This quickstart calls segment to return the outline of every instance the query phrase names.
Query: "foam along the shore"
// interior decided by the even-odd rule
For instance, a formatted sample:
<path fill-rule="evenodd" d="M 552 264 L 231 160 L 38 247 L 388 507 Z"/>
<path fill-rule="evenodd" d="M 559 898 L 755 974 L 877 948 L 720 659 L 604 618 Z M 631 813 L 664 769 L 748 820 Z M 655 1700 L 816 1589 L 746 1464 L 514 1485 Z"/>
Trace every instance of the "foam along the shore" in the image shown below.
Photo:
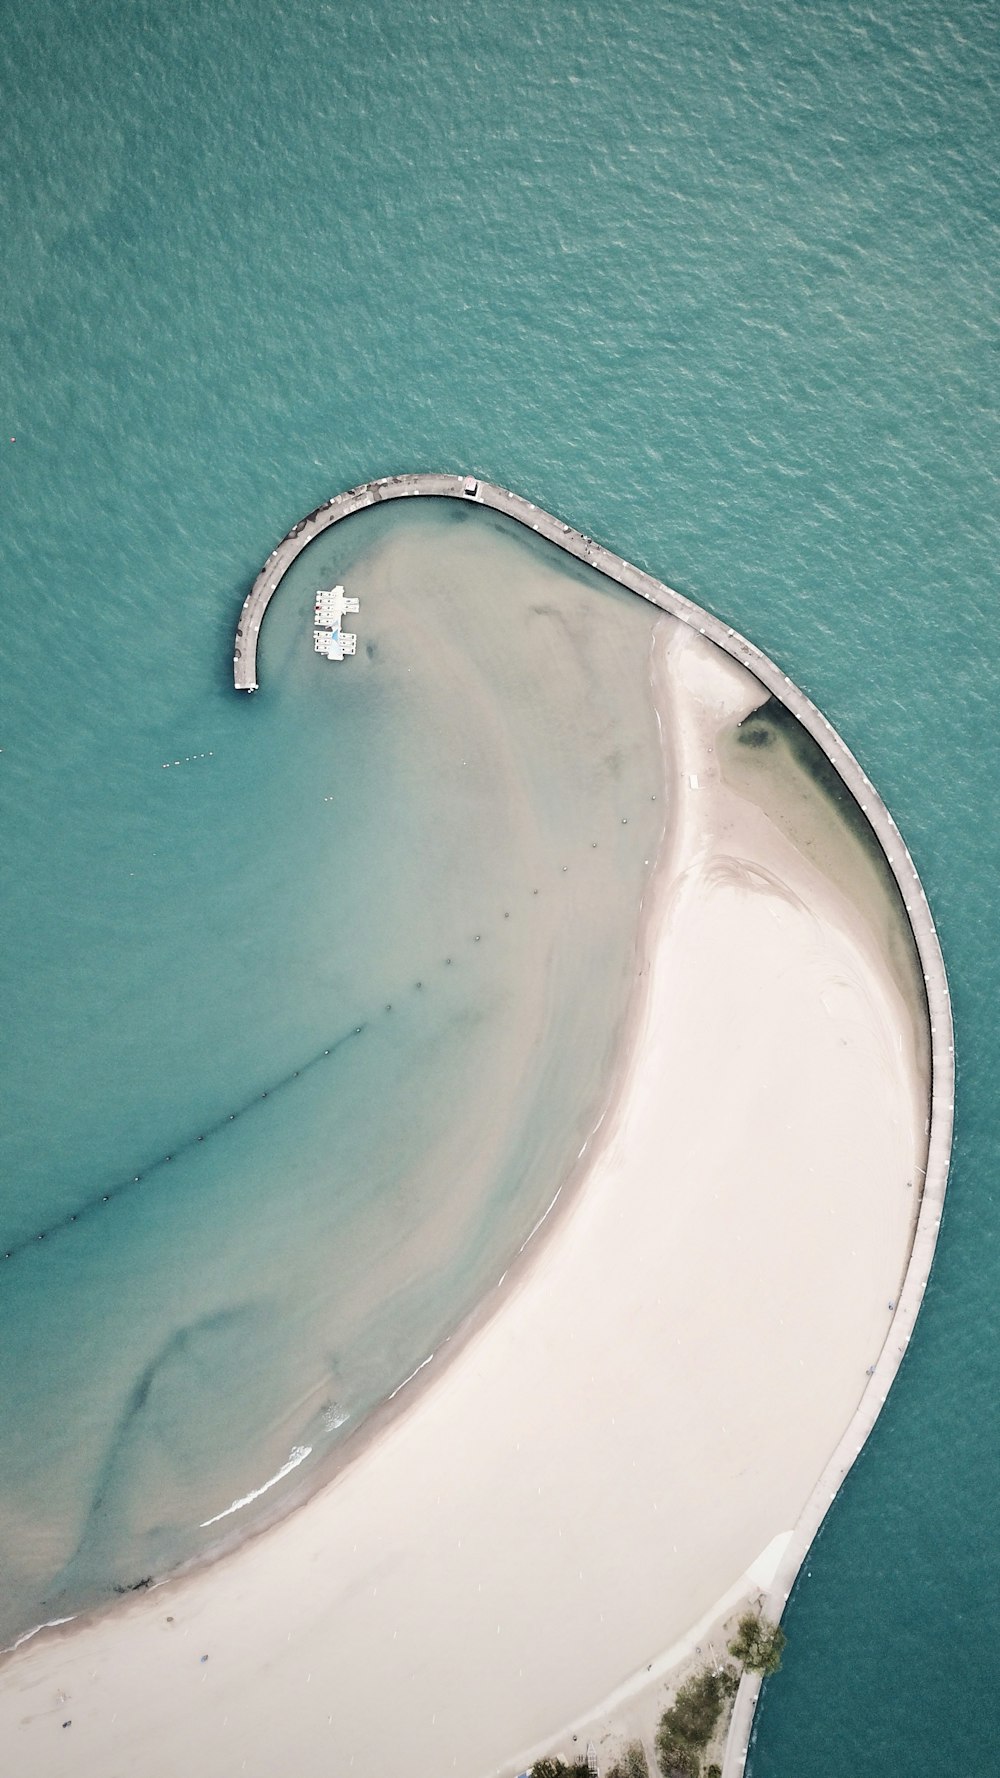
<path fill-rule="evenodd" d="M 8 1664 L 0 1691 L 0 1738 L 20 1778 L 63 1771 L 159 1778 L 191 1768 L 227 1778 L 335 1772 L 355 1778 L 476 1778 L 517 1769 L 704 1619 L 762 1553 L 791 1528 L 860 1398 L 890 1321 L 913 1230 L 929 1091 L 896 975 L 880 958 L 866 918 L 756 803 L 727 785 L 718 767 L 715 736 L 764 700 L 759 683 L 689 629 L 663 618 L 653 648 L 673 823 L 647 904 L 630 1051 L 586 1182 L 492 1317 L 442 1369 L 432 1364 L 413 1385 L 411 1404 L 323 1494 L 224 1562 L 137 1598 L 103 1619 L 28 1643 Z"/>

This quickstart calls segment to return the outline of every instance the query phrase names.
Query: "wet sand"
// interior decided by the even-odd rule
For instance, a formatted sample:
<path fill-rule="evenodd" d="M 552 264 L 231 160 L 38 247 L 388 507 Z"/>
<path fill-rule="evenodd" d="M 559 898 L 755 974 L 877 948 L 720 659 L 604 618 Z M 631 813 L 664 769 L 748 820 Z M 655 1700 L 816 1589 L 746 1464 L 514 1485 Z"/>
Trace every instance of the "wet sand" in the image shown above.
<path fill-rule="evenodd" d="M 189 1768 L 222 1777 L 282 1772 L 477 1778 L 520 1770 L 714 1614 L 765 1553 L 780 1550 L 860 1398 L 884 1340 L 913 1233 L 929 1091 L 910 1008 L 843 871 L 835 882 L 754 799 L 733 788 L 720 768 L 716 737 L 764 700 L 760 684 L 689 630 L 665 618 L 657 628 L 654 669 L 673 819 L 646 903 L 633 1019 L 618 1086 L 582 1187 L 484 1326 L 414 1383 L 407 1408 L 337 1480 L 298 1512 L 220 1564 L 138 1597 L 110 1616 L 28 1644 L 8 1663 L 0 1690 L 0 1735 L 19 1774 L 76 1773 L 158 1778 Z"/>

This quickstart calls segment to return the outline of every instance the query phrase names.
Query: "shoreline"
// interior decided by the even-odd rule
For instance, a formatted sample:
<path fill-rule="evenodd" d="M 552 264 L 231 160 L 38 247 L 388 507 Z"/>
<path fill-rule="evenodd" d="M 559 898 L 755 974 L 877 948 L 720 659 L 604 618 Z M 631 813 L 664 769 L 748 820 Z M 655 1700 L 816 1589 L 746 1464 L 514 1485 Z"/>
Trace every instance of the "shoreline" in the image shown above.
<path fill-rule="evenodd" d="M 589 1189 L 572 1191 L 559 1203 L 559 1194 L 549 1212 L 545 1238 L 536 1245 L 531 1236 L 525 1247 L 535 1246 L 535 1252 L 528 1254 L 528 1262 L 512 1281 L 502 1303 L 498 1305 L 493 1292 L 491 1311 L 480 1326 L 468 1328 L 462 1345 L 456 1344 L 446 1363 L 439 1368 L 436 1364 L 427 1366 L 428 1375 L 421 1375 L 411 1390 L 407 1388 L 402 1409 L 390 1424 L 374 1430 L 366 1446 L 358 1445 L 355 1459 L 365 1456 L 367 1460 L 363 1465 L 357 1460 L 344 1466 L 336 1478 L 331 1481 L 303 1507 L 291 1512 L 278 1523 L 266 1527 L 267 1535 L 255 1531 L 242 1541 L 240 1547 L 226 1552 L 232 1559 L 224 1563 L 221 1554 L 216 1560 L 163 1583 L 169 1590 L 170 1601 L 174 1607 L 170 1622 L 182 1615 L 200 1627 L 203 1621 L 207 1633 L 210 1618 L 218 1630 L 224 1625 L 223 1642 L 238 1635 L 240 1627 L 240 1613 L 233 1614 L 234 1606 L 242 1602 L 244 1610 L 259 1612 L 263 1603 L 265 1616 L 276 1621 L 294 1608 L 313 1632 L 313 1645 L 317 1660 L 326 1660 L 332 1646 L 340 1647 L 341 1659 L 349 1659 L 351 1651 L 337 1643 L 334 1631 L 333 1645 L 329 1645 L 330 1626 L 324 1622 L 322 1633 L 310 1600 L 306 1575 L 318 1565 L 327 1562 L 331 1576 L 336 1575 L 340 1583 L 336 1551 L 330 1551 L 330 1543 L 336 1545 L 338 1525 L 334 1522 L 350 1509 L 354 1526 L 362 1523 L 368 1526 L 368 1535 L 374 1534 L 375 1555 L 378 1551 L 380 1522 L 377 1512 L 373 1517 L 370 1503 L 357 1497 L 365 1492 L 362 1484 L 366 1476 L 370 1483 L 382 1473 L 384 1484 L 382 1497 L 386 1512 L 397 1517 L 410 1511 L 412 1525 L 421 1525 L 421 1535 L 429 1535 L 425 1521 L 433 1512 L 434 1489 L 445 1485 L 447 1480 L 440 1475 L 440 1448 L 447 1448 L 451 1455 L 457 1437 L 460 1444 L 472 1417 L 476 1419 L 478 1438 L 493 1441 L 494 1463 L 478 1470 L 484 1490 L 493 1487 L 494 1493 L 488 1496 L 497 1512 L 512 1511 L 504 1492 L 521 1490 L 521 1504 L 527 1512 L 530 1501 L 519 1462 L 511 1463 L 511 1455 L 502 1438 L 498 1441 L 496 1423 L 479 1423 L 499 1420 L 509 1426 L 511 1437 L 521 1422 L 532 1429 L 536 1463 L 544 1452 L 549 1468 L 548 1479 L 555 1482 L 558 1498 L 558 1456 L 580 1436 L 580 1428 L 572 1423 L 572 1403 L 570 1410 L 570 1422 L 561 1427 L 558 1448 L 553 1452 L 551 1426 L 532 1423 L 530 1407 L 519 1394 L 509 1395 L 509 1371 L 519 1352 L 522 1381 L 526 1360 L 529 1378 L 537 1369 L 538 1341 L 559 1343 L 560 1335 L 565 1336 L 565 1327 L 560 1325 L 560 1319 L 574 1314 L 578 1287 L 572 1280 L 591 1280 L 586 1289 L 600 1288 L 605 1257 L 614 1251 L 612 1244 L 617 1238 L 623 1260 L 631 1255 L 632 1237 L 627 1229 L 623 1235 L 607 1176 L 613 1168 L 615 1146 L 623 1141 L 629 1122 L 629 1099 L 644 1063 L 648 1063 L 652 1033 L 651 1008 L 654 970 L 672 962 L 667 952 L 674 953 L 678 949 L 676 932 L 672 945 L 668 944 L 671 919 L 677 917 L 677 909 L 670 910 L 671 897 L 684 903 L 683 882 L 686 867 L 690 862 L 690 843 L 692 830 L 685 834 L 685 818 L 694 814 L 691 797 L 680 800 L 676 809 L 670 806 L 671 818 L 666 828 L 651 880 L 652 890 L 644 898 L 642 923 L 637 939 L 637 965 L 636 988 L 641 990 L 627 1017 L 627 1027 L 620 1050 L 621 1065 L 615 1087 L 609 1094 L 609 1108 L 599 1121 L 600 1141 L 595 1149 L 587 1151 L 584 1173 Z M 56 1651 L 64 1650 L 66 1664 L 74 1664 L 74 1650 L 77 1650 L 77 1665 L 84 1638 L 92 1649 L 98 1672 L 104 1672 L 105 1685 L 114 1676 L 116 1697 L 119 1692 L 119 1667 L 130 1663 L 135 1656 L 130 1646 L 133 1638 L 141 1635 L 147 1650 L 147 1665 L 132 1675 L 131 1686 L 138 1685 L 145 1699 L 146 1712 L 158 1710 L 164 1702 L 159 1685 L 151 1680 L 148 1662 L 155 1659 L 154 1648 L 162 1629 L 160 1600 L 155 1604 L 144 1594 L 126 1602 L 124 1611 L 120 1608 L 86 1620 L 77 1620 L 63 1632 L 41 1638 L 20 1658 L 9 1657 L 7 1665 L 8 1675 L 17 1668 L 38 1670 L 39 1674 L 60 1668 L 62 1658 Z M 588 1314 L 572 1323 L 570 1345 L 586 1346 L 590 1353 L 590 1363 L 606 1369 L 601 1375 L 601 1399 L 607 1402 L 609 1411 L 616 1408 L 620 1414 L 620 1377 L 613 1360 L 621 1348 L 621 1341 L 612 1341 L 612 1363 L 607 1369 L 607 1354 L 600 1341 L 595 1344 Z M 566 1380 L 575 1374 L 582 1381 L 579 1365 L 583 1361 L 567 1348 L 563 1337 L 562 1372 L 557 1365 L 552 1374 L 549 1405 L 551 1410 L 566 1415 Z M 560 1521 L 551 1517 L 555 1502 L 546 1521 L 548 1530 L 533 1557 L 537 1570 L 533 1591 L 524 1594 L 515 1622 L 522 1623 L 529 1596 L 538 1604 L 538 1589 L 542 1590 L 543 1572 L 546 1562 L 551 1566 L 553 1559 L 552 1543 L 554 1531 Z M 688 1616 L 686 1622 L 695 1622 L 722 1597 L 726 1587 L 720 1587 L 713 1593 L 711 1579 L 705 1585 L 698 1563 L 694 1562 L 695 1577 L 689 1575 L 684 1585 L 695 1590 L 690 1596 L 693 1605 L 700 1603 L 701 1609 Z M 655 1529 L 655 1514 L 658 1503 L 648 1489 L 660 1490 L 657 1471 L 645 1478 L 649 1486 L 636 1506 L 646 1515 L 645 1522 L 648 1539 L 654 1539 L 663 1535 Z M 417 1623 L 409 1625 L 410 1643 L 415 1659 L 423 1658 L 428 1627 L 420 1621 L 421 1600 L 427 1596 L 426 1582 L 416 1587 Z M 750 1517 L 742 1535 L 744 1552 L 759 1560 L 760 1542 L 753 1549 L 753 1538 L 758 1535 L 753 1526 L 767 1518 L 768 1512 L 758 1500 L 757 1505 L 749 1504 Z M 636 1333 L 629 1325 L 633 1307 L 626 1290 L 626 1301 L 618 1306 L 625 1316 L 619 1331 L 633 1340 L 632 1349 L 637 1362 L 645 1352 L 649 1370 L 648 1341 L 641 1337 L 635 1345 Z M 278 1554 L 279 1542 L 286 1553 L 293 1552 L 298 1566 L 299 1582 L 307 1590 L 290 1593 L 286 1584 L 282 1559 Z M 639 1427 L 648 1428 L 652 1413 L 654 1429 L 659 1395 L 655 1389 L 642 1412 L 630 1421 L 635 1436 L 639 1436 Z M 266 1666 L 278 1663 L 266 1626 L 258 1626 L 258 1653 L 251 1656 L 251 1668 L 267 1651 Z M 401 1531 L 395 1540 L 393 1561 L 396 1569 L 408 1561 L 413 1565 L 415 1552 Z M 456 1496 L 451 1517 L 447 1515 L 436 1533 L 441 1551 L 447 1546 L 460 1504 Z M 559 1707 L 553 1694 L 549 1710 L 544 1700 L 540 1703 L 524 1702 L 522 1708 L 527 1710 L 526 1720 L 533 1720 L 532 1711 L 543 1710 L 548 1721 Z M 440 1770 L 440 1751 L 434 1743 L 434 1737 L 425 1726 L 425 1733 L 431 1735 L 426 1749 L 428 1770 Z M 662 1218 L 664 1211 L 659 1208 L 656 1192 L 651 1199 L 646 1192 L 647 1216 L 653 1215 L 655 1225 L 663 1236 Z M 494 1408 L 505 1399 L 502 1391 L 507 1388 L 507 1413 L 491 1414 L 489 1390 L 484 1400 L 485 1378 L 487 1367 L 493 1394 Z M 586 1680 L 581 1676 L 588 1659 L 593 1667 L 594 1649 L 578 1649 L 577 1654 L 581 1680 L 576 1689 L 586 1691 Z M 537 1744 L 525 1740 L 524 1747 L 530 1746 L 536 1758 L 558 1739 L 547 1730 Z M 579 1454 L 588 1453 L 585 1461 L 598 1465 L 607 1454 L 593 1450 L 590 1440 L 585 1437 Z M 458 1586 L 455 1598 L 464 1597 L 467 1610 L 474 1607 L 474 1595 L 463 1593 L 460 1574 L 456 1579 L 453 1557 L 450 1580 Z M 498 1599 L 510 1603 L 509 1592 L 505 1593 L 506 1576 L 493 1574 L 491 1580 Z M 175 1707 L 184 1694 L 185 1679 L 183 1673 L 175 1676 L 170 1688 Z M 472 1521 L 462 1520 L 466 1536 L 481 1538 L 484 1530 L 474 1514 Z M 663 736 L 665 754 L 673 748 L 678 769 L 683 763 L 678 756 L 677 734 Z M 618 1686 L 605 1684 L 602 1696 L 633 1684 L 618 1667 L 619 1681 Z M 594 1594 L 594 1610 L 600 1602 L 607 1606 L 611 1597 L 603 1588 L 605 1583 L 599 1578 L 598 1589 Z M 133 1770 L 156 1773 L 160 1768 L 146 1763 L 136 1763 L 139 1753 L 138 1743 L 133 1752 Z M 480 1549 L 481 1562 L 488 1567 L 491 1551 L 494 1564 L 499 1553 L 490 1542 Z M 515 1512 L 507 1521 L 516 1549 L 520 1535 L 518 1518 Z M 423 1515 L 418 1510 L 418 1502 L 412 1499 L 413 1478 L 420 1477 Z M 608 1493 L 608 1484 L 623 1483 L 613 1463 L 607 1473 L 604 1493 Z M 742 1460 L 748 1440 L 752 1444 L 751 1427 L 749 1422 L 742 1440 L 736 1439 Z M 381 1770 L 392 1769 L 384 1749 L 370 1769 L 377 1772 L 381 1758 Z M 731 1447 L 723 1441 L 716 1451 L 715 1462 L 732 1455 Z M 217 1763 L 213 1769 L 221 1773 L 253 1768 Z M 619 1536 L 622 1528 L 617 1525 L 604 1523 L 605 1538 Z M 304 1769 L 308 1770 L 308 1750 L 313 1744 L 309 1739 L 300 1743 L 301 1751 L 298 1757 L 307 1761 Z M 698 1414 L 686 1427 L 688 1440 L 697 1436 Z M 676 1411 L 687 1412 L 691 1404 L 686 1407 L 683 1388 L 676 1399 Z M 414 1587 L 399 1589 L 397 1584 L 397 1594 L 402 1599 L 409 1598 L 412 1606 Z M 511 1698 L 520 1695 L 512 1672 L 507 1673 L 508 1687 L 512 1686 Z M 499 1771 L 512 1770 L 512 1761 L 505 1760 L 489 1769 Z M 632 1663 L 633 1680 L 648 1663 L 644 1660 Z M 634 1387 L 648 1387 L 651 1380 L 635 1374 Z M 675 1279 L 675 1289 L 682 1292 L 686 1286 L 683 1273 Z M 673 1324 L 653 1319 L 648 1327 L 664 1329 Z M 712 1316 L 705 1323 L 706 1336 L 714 1338 Z M 358 1574 L 374 1572 L 361 1557 Z M 697 638 L 691 636 L 689 654 L 697 656 Z M 591 1488 L 592 1500 L 599 1500 L 601 1496 L 600 1476 L 597 1489 Z M 399 1459 L 400 1447 L 409 1451 L 410 1463 Z M 242 1697 L 250 1678 L 248 1670 L 239 1689 Z M 688 1303 L 689 1312 L 698 1313 L 697 1298 Z M 251 1567 L 257 1571 L 256 1584 L 249 1587 Z M 739 1565 L 739 1573 L 754 1565 L 754 1559 Z M 594 1227 L 602 1234 L 595 1254 Z M 730 1287 L 738 1287 L 739 1271 L 730 1278 Z M 465 1647 L 456 1650 L 460 1671 Z M 375 1634 L 380 1619 L 377 1614 L 370 1620 Z M 682 1315 L 675 1325 L 684 1330 L 687 1319 Z M 37 1767 L 24 1766 L 24 1770 L 46 1771 L 45 1764 Z M 643 1300 L 643 1312 L 650 1316 L 652 1306 Z M 735 1201 L 731 1206 L 731 1214 L 738 1214 L 740 1206 Z M 724 1374 L 722 1380 L 723 1395 L 720 1399 L 726 1400 L 726 1379 Z M 758 1489 L 765 1501 L 772 1489 Z M 435 1570 L 439 1591 L 443 1570 Z M 508 1465 L 498 1481 L 498 1465 Z M 792 1537 L 783 1523 L 780 1528 L 783 1536 Z M 356 1683 L 363 1686 L 364 1674 L 359 1672 Z M 241 1708 L 252 1706 L 253 1701 L 245 1698 Z M 426 1423 L 430 1420 L 437 1420 L 437 1431 Z M 318 1532 L 321 1536 L 320 1545 L 312 1547 Z M 576 1478 L 580 1471 L 571 1465 L 570 1472 Z M 347 1560 L 349 1552 L 343 1547 L 339 1553 Z M 223 1727 L 230 1723 L 229 1714 L 224 1714 Z M 555 1477 L 550 1473 L 554 1458 L 556 1462 Z M 485 1709 L 488 1701 L 480 1698 L 480 1706 Z M 663 1555 L 666 1560 L 669 1546 L 663 1546 Z M 551 1572 L 564 1573 L 557 1564 Z M 321 1640 L 328 1654 L 320 1653 Z M 672 634 L 677 635 L 677 626 L 670 626 Z M 765 1540 L 770 1545 L 774 1540 L 773 1534 Z M 219 1758 L 224 1758 L 223 1749 L 218 1747 Z M 387 1480 L 384 1474 L 387 1464 L 390 1473 Z M 226 1600 L 223 1594 L 240 1596 Z M 594 1668 L 594 1682 L 598 1683 L 598 1673 Z M 437 1505 L 441 1506 L 441 1492 L 437 1496 Z M 563 1539 L 563 1530 L 558 1530 L 558 1539 Z M 355 1768 L 361 1773 L 365 1768 L 363 1764 Z M 559 1240 L 551 1238 L 557 1229 Z M 474 1758 L 468 1770 L 476 1768 Z M 475 1456 L 474 1451 L 468 1455 L 471 1462 Z M 122 1693 L 123 1710 L 127 1701 Z M 347 1534 L 341 1525 L 342 1539 Z M 150 1589 L 160 1594 L 161 1587 Z M 669 1637 L 668 1642 L 675 1642 L 677 1637 Z M 355 1558 L 359 1546 L 354 1543 Z M 520 1346 L 515 1342 L 520 1332 Z M 728 1577 L 731 1586 L 733 1578 L 731 1572 Z M 592 1718 L 595 1713 L 592 1708 L 588 1714 Z M 667 1644 L 661 1641 L 658 1647 L 663 1648 Z M 471 1732 L 467 1724 L 463 1733 Z M 626 1177 L 619 1167 L 620 1178 Z M 662 1463 L 662 1452 L 656 1463 Z M 106 1746 L 103 1757 L 109 1757 Z M 480 1763 L 478 1770 L 487 1769 Z M 372 1596 L 379 1587 L 377 1581 Z M 588 1224 L 591 1229 L 588 1243 Z M 382 1529 L 382 1537 L 389 1535 Z M 681 1620 L 686 1616 L 682 1608 Z M 573 1721 L 580 1713 L 574 1712 Z M 828 1441 L 823 1448 L 830 1449 Z M 213 1632 L 213 1650 L 216 1645 Z M 465 1772 L 465 1767 L 455 1767 Z"/>
<path fill-rule="evenodd" d="M 373 1406 L 320 1466 L 244 1530 L 237 1524 L 214 1545 L 190 1557 L 175 1568 L 63 1618 L 50 1619 L 20 1633 L 14 1642 L 0 1649 L 0 1682 L 20 1648 L 42 1636 L 51 1643 L 66 1641 L 112 1619 L 120 1619 L 152 1593 L 226 1569 L 258 1541 L 265 1539 L 292 1517 L 307 1509 L 368 1456 L 401 1418 L 415 1412 L 448 1367 L 458 1361 L 466 1348 L 503 1310 L 537 1265 L 544 1263 L 546 1250 L 572 1212 L 600 1155 L 627 1084 L 632 1057 L 640 1033 L 648 986 L 648 937 L 656 906 L 655 886 L 676 839 L 677 811 L 661 790 L 660 801 L 664 814 L 654 856 L 640 901 L 632 957 L 633 973 L 613 1062 L 598 1116 L 557 1190 L 518 1247 L 508 1256 L 502 1274 L 443 1338 L 390 1393 Z M 245 1506 L 298 1466 L 290 1463 L 240 1500 Z M 648 663 L 650 694 L 654 693 L 652 643 Z M 207 1523 L 228 1518 L 234 1509 L 230 1506 Z M 663 742 L 660 712 L 654 696 L 654 711 Z"/>

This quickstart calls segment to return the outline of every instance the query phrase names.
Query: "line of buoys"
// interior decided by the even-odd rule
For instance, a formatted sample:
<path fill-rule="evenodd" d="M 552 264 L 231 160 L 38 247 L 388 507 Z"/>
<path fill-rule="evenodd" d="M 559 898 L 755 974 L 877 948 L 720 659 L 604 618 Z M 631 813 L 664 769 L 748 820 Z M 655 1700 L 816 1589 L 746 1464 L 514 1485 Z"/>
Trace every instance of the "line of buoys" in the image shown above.
<path fill-rule="evenodd" d="M 234 1122 L 253 1107 L 339 1050 L 349 1037 L 362 1035 L 372 1021 L 366 1021 L 359 1024 L 300 1068 L 296 1069 L 270 1089 L 265 1090 L 238 1111 L 227 1114 L 206 1132 L 200 1133 L 182 1146 L 165 1155 L 146 1170 L 146 1174 L 137 1173 L 124 1182 L 84 1204 L 58 1222 L 4 1251 L 3 1260 L 9 1260 L 31 1246 L 69 1226 L 77 1223 L 99 1204 L 108 1204 L 160 1167 L 221 1131 L 228 1122 Z M 414 989 L 422 991 L 425 985 L 423 977 L 415 982 Z M 475 933 L 472 941 L 478 944 L 482 942 L 483 933 Z M 384 1009 L 387 1014 L 393 1012 L 393 1002 L 387 1002 Z M 453 965 L 453 957 L 448 956 L 443 959 L 444 966 Z M 510 910 L 503 910 L 504 921 L 511 918 Z M 535 886 L 531 894 L 538 897 L 540 890 Z M 189 758 L 213 757 L 211 753 Z M 595 840 L 590 843 L 595 849 L 599 843 Z M 564 865 L 561 873 L 566 873 L 569 867 Z M 627 817 L 622 817 L 622 825 L 627 824 Z M 190 763 L 186 760 L 172 763 Z"/>
<path fill-rule="evenodd" d="M 162 769 L 171 769 L 171 767 L 176 767 L 184 763 L 190 763 L 212 757 L 214 757 L 214 751 L 210 751 L 191 756 L 186 756 L 182 759 L 177 759 L 172 761 L 162 762 Z"/>

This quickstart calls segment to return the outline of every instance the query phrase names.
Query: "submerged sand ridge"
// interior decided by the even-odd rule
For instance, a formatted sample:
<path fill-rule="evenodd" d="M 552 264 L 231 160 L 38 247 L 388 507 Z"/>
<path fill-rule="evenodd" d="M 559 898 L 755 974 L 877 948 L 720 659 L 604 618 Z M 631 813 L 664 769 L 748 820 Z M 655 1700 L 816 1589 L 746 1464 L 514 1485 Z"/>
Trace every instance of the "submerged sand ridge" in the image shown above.
<path fill-rule="evenodd" d="M 166 1775 L 197 1759 L 212 1775 L 349 1772 L 365 1775 L 515 1772 L 736 1592 L 763 1551 L 780 1551 L 863 1394 L 884 1342 L 913 1236 L 926 1143 L 928 1082 L 914 1035 L 915 1018 L 865 909 L 851 899 L 849 859 L 835 881 L 793 840 L 779 810 L 728 782 L 719 743 L 765 699 L 765 687 L 686 626 L 664 616 L 656 622 L 652 666 L 672 822 L 645 903 L 633 1020 L 617 1088 L 578 1195 L 487 1323 L 413 1393 L 411 1406 L 338 1480 L 297 1514 L 216 1568 L 182 1579 L 71 1635 L 26 1646 L 6 1670 L 0 1729 L 25 1775 L 61 1770 L 71 1733 L 75 1771 Z"/>

